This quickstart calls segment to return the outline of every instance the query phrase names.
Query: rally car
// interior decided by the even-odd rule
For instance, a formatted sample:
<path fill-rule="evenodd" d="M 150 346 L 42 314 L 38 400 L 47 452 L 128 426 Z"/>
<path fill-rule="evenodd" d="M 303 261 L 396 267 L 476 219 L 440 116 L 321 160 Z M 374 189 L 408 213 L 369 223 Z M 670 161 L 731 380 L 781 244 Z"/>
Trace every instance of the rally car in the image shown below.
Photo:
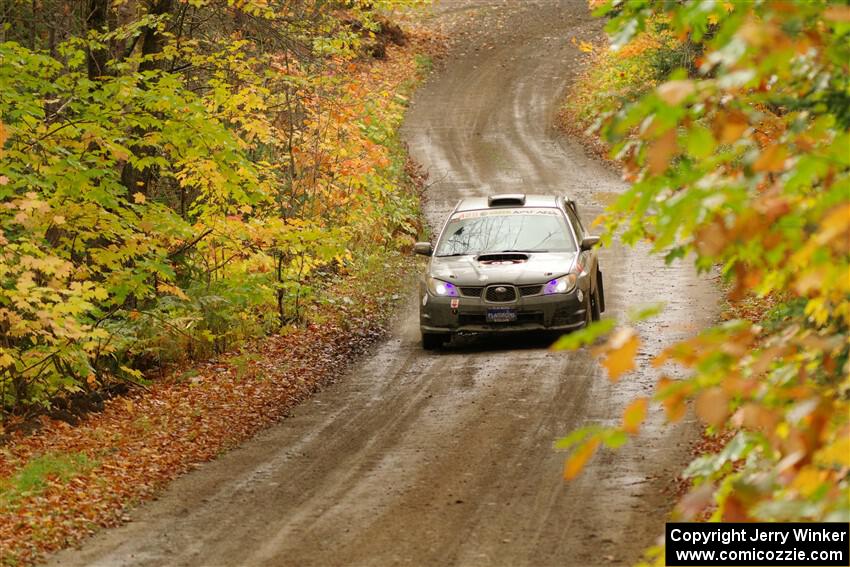
<path fill-rule="evenodd" d="M 442 346 L 453 334 L 529 331 L 568 331 L 581 328 L 598 319 L 605 308 L 603 281 L 595 247 L 600 238 L 588 234 L 581 222 L 575 202 L 562 196 L 507 194 L 461 200 L 448 217 L 434 245 L 427 241 L 415 244 L 415 252 L 431 257 L 420 283 L 420 324 L 423 348 L 431 350 Z"/>

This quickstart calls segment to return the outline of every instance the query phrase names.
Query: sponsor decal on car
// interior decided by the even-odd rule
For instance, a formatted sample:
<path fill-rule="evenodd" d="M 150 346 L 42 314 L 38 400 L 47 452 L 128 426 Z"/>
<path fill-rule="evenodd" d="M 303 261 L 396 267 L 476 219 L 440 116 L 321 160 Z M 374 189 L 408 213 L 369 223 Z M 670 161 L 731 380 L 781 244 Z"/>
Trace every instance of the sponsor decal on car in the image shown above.
<path fill-rule="evenodd" d="M 528 215 L 526 216 L 545 215 L 557 216 L 561 214 L 559 210 L 555 208 L 521 208 L 519 209 L 503 209 L 475 210 L 459 212 L 454 215 L 450 218 L 449 223 L 455 222 L 466 219 L 488 217 Z"/>

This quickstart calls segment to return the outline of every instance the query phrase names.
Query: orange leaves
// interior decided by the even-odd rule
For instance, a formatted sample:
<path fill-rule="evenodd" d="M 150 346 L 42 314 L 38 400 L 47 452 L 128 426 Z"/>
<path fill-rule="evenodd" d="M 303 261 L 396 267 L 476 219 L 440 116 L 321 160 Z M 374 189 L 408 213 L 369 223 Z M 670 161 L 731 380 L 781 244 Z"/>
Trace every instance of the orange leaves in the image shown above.
<path fill-rule="evenodd" d="M 592 53 L 594 49 L 592 44 L 588 42 L 583 40 L 579 41 L 574 35 L 570 41 L 574 46 L 578 47 L 579 50 L 584 53 Z"/>
<path fill-rule="evenodd" d="M 159 282 L 157 287 L 157 291 L 164 294 L 173 295 L 185 301 L 189 301 L 189 297 L 184 293 L 182 289 L 175 285 L 170 284 L 165 282 Z"/>
<path fill-rule="evenodd" d="M 823 219 L 816 235 L 815 243 L 822 246 L 837 242 L 841 245 L 839 252 L 848 252 L 848 246 L 850 246 L 850 203 L 844 203 L 831 210 Z"/>
<path fill-rule="evenodd" d="M 824 10 L 823 15 L 824 19 L 828 21 L 847 23 L 850 22 L 850 6 L 842 5 L 831 5 Z"/>
<path fill-rule="evenodd" d="M 567 480 L 571 480 L 579 474 L 587 462 L 595 453 L 600 443 L 599 437 L 592 437 L 584 442 L 575 449 L 565 461 L 563 476 Z"/>
<path fill-rule="evenodd" d="M 708 425 L 715 427 L 721 426 L 725 421 L 728 415 L 728 408 L 729 398 L 722 388 L 716 387 L 704 391 L 697 397 L 695 405 L 695 411 L 702 421 Z"/>
<path fill-rule="evenodd" d="M 663 134 L 649 145 L 648 154 L 648 167 L 651 174 L 656 175 L 663 173 L 672 159 L 676 155 L 677 147 L 676 133 L 675 129 L 670 129 Z"/>
<path fill-rule="evenodd" d="M 732 423 L 738 427 L 744 427 L 753 430 L 772 433 L 775 426 L 779 423 L 780 419 L 776 412 L 755 403 L 747 403 L 740 408 L 732 417 Z"/>
<path fill-rule="evenodd" d="M 722 219 L 718 218 L 702 227 L 696 232 L 694 240 L 697 251 L 703 256 L 711 257 L 719 255 L 725 247 L 729 239 L 729 232 L 726 228 Z"/>
<path fill-rule="evenodd" d="M 747 355 L 759 332 L 759 326 L 737 321 L 723 328 L 716 329 L 677 343 L 665 349 L 652 360 L 652 367 L 659 368 L 669 360 L 674 361 L 686 367 L 694 367 L 716 352 L 723 352 L 737 358 Z"/>
<path fill-rule="evenodd" d="M 838 438 L 833 441 L 819 451 L 816 455 L 816 461 L 824 466 L 833 466 L 842 467 L 850 469 L 850 429 L 846 428 L 839 432 Z"/>
<path fill-rule="evenodd" d="M 828 471 L 809 466 L 805 466 L 800 470 L 789 485 L 789 488 L 799 493 L 802 497 L 807 498 L 811 497 L 815 492 L 819 490 L 824 483 L 829 480 L 829 475 Z"/>
<path fill-rule="evenodd" d="M 744 501 L 737 495 L 734 494 L 727 497 L 723 502 L 721 508 L 721 517 L 723 522 L 750 522 L 754 519 L 749 515 L 747 511 L 749 507 L 748 503 Z"/>
<path fill-rule="evenodd" d="M 662 376 L 658 381 L 657 386 L 657 396 L 661 401 L 665 411 L 668 421 L 673 422 L 679 421 L 684 415 L 686 411 L 686 401 L 693 389 L 693 385 L 688 382 L 682 381 L 675 381 L 666 376 Z"/>
<path fill-rule="evenodd" d="M 850 8 L 834 3 L 736 3 L 734 20 L 716 8 L 709 16 L 746 48 L 731 56 L 727 42 L 699 35 L 692 14 L 678 4 L 668 10 L 641 10 L 624 3 L 612 26 L 625 35 L 638 20 L 651 32 L 647 13 L 668 15 L 671 33 L 701 44 L 703 56 L 687 60 L 699 73 L 673 72 L 656 87 L 649 83 L 617 91 L 625 100 L 602 118 L 602 133 L 614 146 L 633 189 L 606 210 L 607 230 L 666 249 L 671 262 L 695 250 L 700 270 L 719 265 L 730 284 L 725 322 L 669 347 L 651 363 L 657 367 L 669 362 L 685 367 L 683 377 L 659 379 L 656 396 L 670 421 L 681 420 L 689 406 L 718 439 L 689 468 L 688 475 L 710 487 L 688 504 L 690 517 L 700 513 L 713 496 L 718 506 L 714 519 L 761 520 L 821 519 L 845 512 L 848 495 L 846 476 L 850 461 L 847 346 L 850 321 L 850 206 L 847 196 L 850 137 L 841 110 L 826 105 L 816 110 L 786 107 L 786 100 L 817 101 L 842 94 L 841 87 L 815 81 L 811 68 L 836 76 L 846 72 L 846 61 L 836 55 L 846 42 L 840 31 L 850 22 Z M 628 367 L 621 352 L 613 350 L 606 362 L 614 379 Z M 624 414 L 623 429 L 632 430 L 631 420 Z"/>
<path fill-rule="evenodd" d="M 623 429 L 626 433 L 633 434 L 637 434 L 641 423 L 645 420 L 647 414 L 648 402 L 648 398 L 638 398 L 629 404 L 625 410 L 623 416 Z"/>
<path fill-rule="evenodd" d="M 0 157 L 3 157 L 4 153 L 4 145 L 8 137 L 8 133 L 5 125 L 0 120 Z"/>
<path fill-rule="evenodd" d="M 623 327 L 616 330 L 604 346 L 594 350 L 594 353 L 603 355 L 602 364 L 606 369 L 610 380 L 615 382 L 619 379 L 621 375 L 635 368 L 635 362 L 634 360 L 640 341 L 638 336 L 634 329 L 629 327 Z"/>
<path fill-rule="evenodd" d="M 690 80 L 673 80 L 665 83 L 657 87 L 656 91 L 659 97 L 666 103 L 672 106 L 678 106 L 683 102 L 691 95 L 696 92 L 696 87 L 694 81 Z"/>
<path fill-rule="evenodd" d="M 746 115 L 742 111 L 733 110 L 731 111 L 722 111 L 717 113 L 714 118 L 713 125 L 715 138 L 722 144 L 730 144 L 738 140 L 749 127 L 749 121 Z"/>
<path fill-rule="evenodd" d="M 670 41 L 669 34 L 663 33 L 648 33 L 644 32 L 637 35 L 627 44 L 621 48 L 615 53 L 620 60 L 635 59 L 648 52 L 658 50 L 666 43 Z"/>
<path fill-rule="evenodd" d="M 705 483 L 692 490 L 677 504 L 676 511 L 683 520 L 689 521 L 694 519 L 708 507 L 712 501 L 716 487 L 710 483 Z"/>
<path fill-rule="evenodd" d="M 783 144 L 775 143 L 765 148 L 753 164 L 753 170 L 760 172 L 778 172 L 783 170 L 786 159 L 788 155 L 788 150 Z"/>

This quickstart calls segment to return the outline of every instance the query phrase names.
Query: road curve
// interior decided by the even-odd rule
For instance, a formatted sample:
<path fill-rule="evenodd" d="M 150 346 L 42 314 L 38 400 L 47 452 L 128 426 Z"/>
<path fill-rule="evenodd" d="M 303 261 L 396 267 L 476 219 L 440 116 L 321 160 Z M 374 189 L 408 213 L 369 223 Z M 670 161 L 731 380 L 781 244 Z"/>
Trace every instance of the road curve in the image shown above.
<path fill-rule="evenodd" d="M 581 566 L 629 564 L 660 533 L 670 504 L 669 483 L 684 462 L 695 428 L 690 422 L 663 428 L 659 412 L 652 412 L 637 441 L 617 452 L 600 452 L 577 480 L 566 484 L 561 477 L 564 455 L 552 451 L 553 440 L 580 425 L 616 423 L 629 400 L 651 392 L 655 378 L 646 361 L 666 343 L 688 335 L 714 317 L 716 300 L 711 284 L 685 266 L 668 267 L 642 249 L 611 248 L 601 250 L 609 317 L 622 317 L 629 305 L 667 300 L 667 309 L 656 321 L 642 325 L 647 337 L 640 349 L 641 370 L 612 386 L 589 353 L 551 353 L 535 338 L 464 339 L 441 353 L 424 353 L 419 346 L 414 297 L 393 336 L 345 377 L 294 410 L 291 416 L 250 442 L 174 482 L 160 499 L 138 508 L 127 525 L 100 533 L 78 548 L 51 557 L 51 565 L 146 566 L 504 566 Z M 600 27 L 587 12 L 586 0 L 524 2 L 459 0 L 440 4 L 433 18 L 458 40 L 444 64 L 416 95 L 403 130 L 413 156 L 430 174 L 426 211 L 432 224 L 441 219 L 460 197 L 496 191 L 563 192 L 573 195 L 587 219 L 596 215 L 607 197 L 624 189 L 619 177 L 558 134 L 552 126 L 559 99 L 573 77 L 581 57 L 569 38 L 589 39 Z"/>

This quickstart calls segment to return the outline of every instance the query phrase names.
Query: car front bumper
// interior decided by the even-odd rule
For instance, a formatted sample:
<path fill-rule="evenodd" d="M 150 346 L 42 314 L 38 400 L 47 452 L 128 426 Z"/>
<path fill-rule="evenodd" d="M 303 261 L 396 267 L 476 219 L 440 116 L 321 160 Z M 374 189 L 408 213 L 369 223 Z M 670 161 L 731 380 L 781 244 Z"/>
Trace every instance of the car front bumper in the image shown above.
<path fill-rule="evenodd" d="M 577 289 L 567 294 L 537 295 L 518 298 L 514 303 L 491 303 L 477 297 L 460 297 L 456 298 L 435 296 L 427 292 L 423 286 L 420 290 L 420 327 L 423 332 L 436 333 L 482 333 L 549 330 L 566 331 L 581 328 L 587 319 L 585 294 Z M 504 307 L 515 309 L 517 317 L 516 322 L 492 323 L 486 321 L 488 309 Z M 457 306 L 452 308 L 452 299 L 457 299 Z"/>

